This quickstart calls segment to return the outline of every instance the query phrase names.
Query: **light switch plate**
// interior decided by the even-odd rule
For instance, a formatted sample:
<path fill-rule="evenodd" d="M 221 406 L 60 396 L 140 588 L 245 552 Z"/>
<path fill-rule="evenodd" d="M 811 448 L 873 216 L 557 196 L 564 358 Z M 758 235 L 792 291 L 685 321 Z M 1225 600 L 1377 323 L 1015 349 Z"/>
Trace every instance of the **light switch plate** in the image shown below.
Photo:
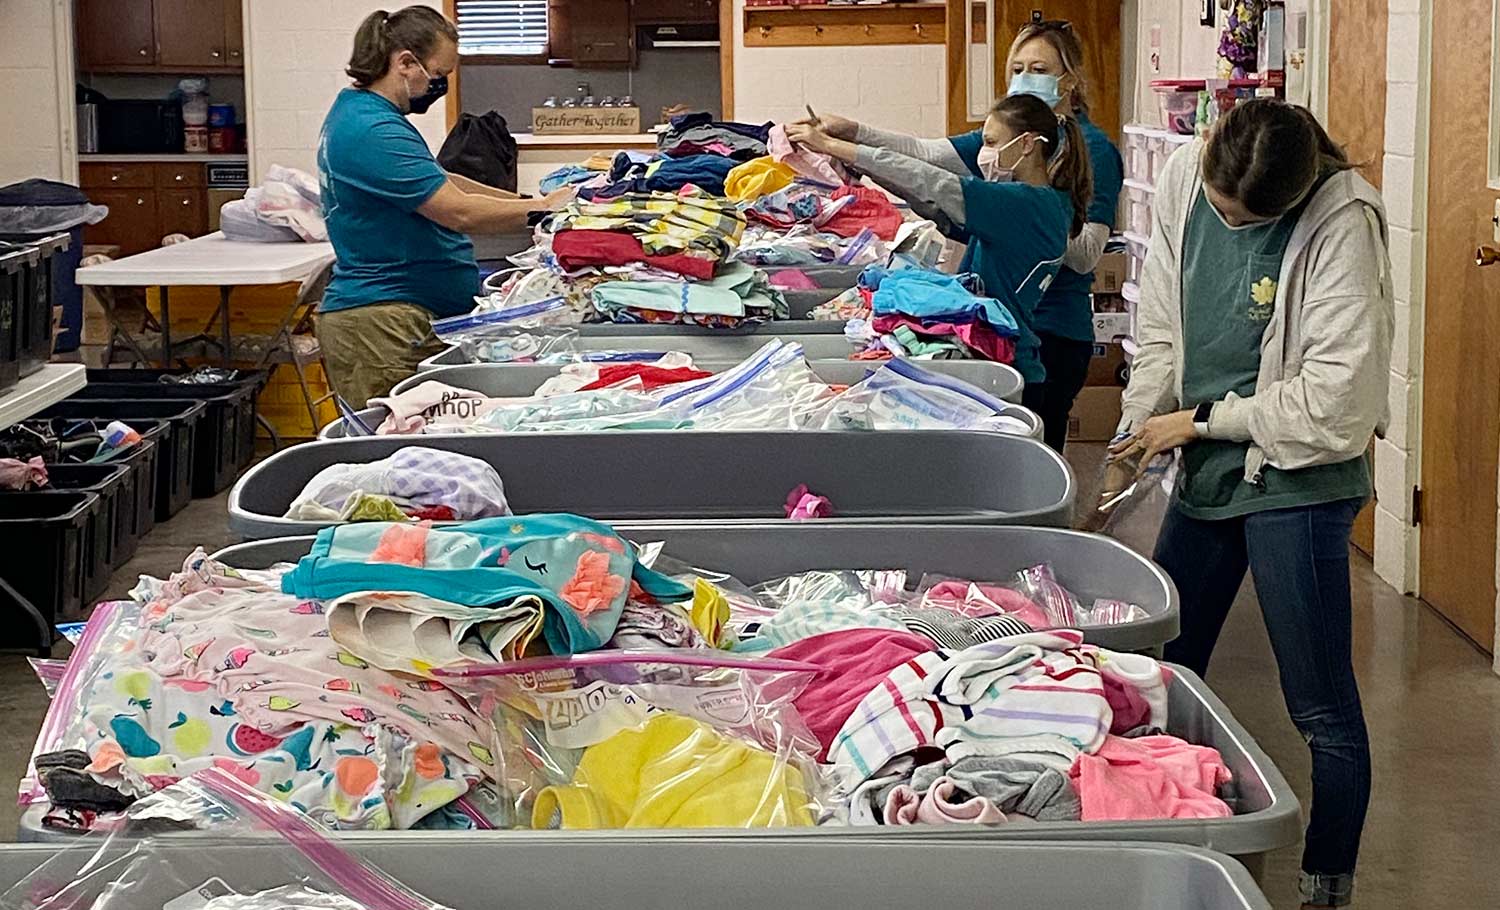
<path fill-rule="evenodd" d="M 1495 243 L 1500 244 L 1500 198 L 1495 199 L 1495 214 L 1492 220 L 1493 230 L 1493 238 Z"/>

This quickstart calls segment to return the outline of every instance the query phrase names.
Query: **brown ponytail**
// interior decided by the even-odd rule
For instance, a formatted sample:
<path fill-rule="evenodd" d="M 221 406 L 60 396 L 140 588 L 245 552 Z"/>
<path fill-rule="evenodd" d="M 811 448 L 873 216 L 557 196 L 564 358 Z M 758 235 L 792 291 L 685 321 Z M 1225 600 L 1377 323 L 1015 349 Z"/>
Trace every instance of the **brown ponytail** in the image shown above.
<path fill-rule="evenodd" d="M 1056 114 L 1045 102 L 1030 94 L 1017 94 L 1000 99 L 991 112 L 1016 135 L 1030 133 L 1046 139 L 1047 165 L 1051 186 L 1068 194 L 1072 203 L 1073 215 L 1070 236 L 1077 236 L 1084 226 L 1093 195 L 1092 169 L 1085 141 L 1078 121 L 1074 116 Z"/>
<path fill-rule="evenodd" d="M 1202 179 L 1217 192 L 1235 199 L 1253 214 L 1267 218 L 1278 217 L 1297 205 L 1324 173 L 1353 168 L 1346 155 L 1307 109 L 1275 99 L 1254 99 L 1241 104 L 1223 116 L 1214 127 L 1203 154 Z"/>
<path fill-rule="evenodd" d="M 389 70 L 391 54 L 407 49 L 421 60 L 425 60 L 437 50 L 442 39 L 458 42 L 457 28 L 439 12 L 431 7 L 412 5 L 393 13 L 378 9 L 364 19 L 356 32 L 353 49 L 346 72 L 358 87 L 367 87 L 385 76 Z"/>

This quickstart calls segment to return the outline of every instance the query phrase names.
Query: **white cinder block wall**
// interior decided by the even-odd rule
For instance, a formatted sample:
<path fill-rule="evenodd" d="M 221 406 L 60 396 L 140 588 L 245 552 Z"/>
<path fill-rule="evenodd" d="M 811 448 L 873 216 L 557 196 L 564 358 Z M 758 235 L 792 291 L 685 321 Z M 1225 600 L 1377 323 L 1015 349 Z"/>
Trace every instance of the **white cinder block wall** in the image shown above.
<path fill-rule="evenodd" d="M 1388 0 L 1387 97 L 1383 167 L 1383 193 L 1390 225 L 1390 250 L 1395 301 L 1395 321 L 1389 394 L 1390 424 L 1385 438 L 1376 442 L 1375 481 L 1377 494 L 1375 569 L 1385 581 L 1404 593 L 1416 593 L 1420 530 L 1412 524 L 1411 491 L 1419 479 L 1423 299 L 1425 295 L 1426 201 L 1431 0 Z"/>
<path fill-rule="evenodd" d="M 244 13 L 247 56 L 246 93 L 249 112 L 252 181 L 258 181 L 272 163 L 291 166 L 316 174 L 316 150 L 320 126 L 336 94 L 350 83 L 343 71 L 352 48 L 355 31 L 364 17 L 377 9 L 395 10 L 404 2 L 367 0 L 246 0 Z M 439 148 L 445 135 L 445 107 L 437 103 L 427 114 L 411 118 L 433 149 Z M 442 8 L 436 0 L 427 5 Z"/>
<path fill-rule="evenodd" d="M 943 44 L 822 48 L 745 48 L 743 32 L 744 0 L 734 0 L 734 118 L 741 121 L 788 121 L 806 118 L 806 104 L 821 113 L 836 113 L 878 126 L 933 137 L 946 135 L 946 52 Z"/>
<path fill-rule="evenodd" d="M 5 125 L 5 136 L 0 141 L 0 185 L 30 178 L 71 179 L 72 152 L 65 154 L 65 135 L 60 123 L 57 44 L 57 34 L 70 20 L 62 4 L 70 0 L 10 0 L 0 3 L 0 124 Z M 66 113 L 73 116 L 71 106 Z"/>

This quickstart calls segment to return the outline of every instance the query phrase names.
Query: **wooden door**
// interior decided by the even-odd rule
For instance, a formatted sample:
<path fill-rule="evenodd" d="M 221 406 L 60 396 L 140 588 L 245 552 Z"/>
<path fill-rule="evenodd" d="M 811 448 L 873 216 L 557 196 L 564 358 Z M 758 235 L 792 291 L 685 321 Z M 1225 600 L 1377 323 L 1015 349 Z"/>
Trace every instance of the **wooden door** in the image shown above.
<path fill-rule="evenodd" d="M 77 27 L 80 65 L 84 70 L 150 66 L 156 62 L 152 0 L 79 0 Z"/>
<path fill-rule="evenodd" d="M 1369 4 L 1367 0 L 1332 0 L 1330 14 L 1329 71 L 1333 75 L 1328 90 L 1327 128 L 1335 141 L 1342 145 L 1351 159 L 1359 164 L 1362 175 L 1377 188 L 1381 188 L 1386 100 L 1385 74 L 1387 33 L 1387 10 L 1384 4 Z M 1366 554 L 1374 553 L 1374 502 L 1357 519 L 1352 537 L 1354 545 Z"/>
<path fill-rule="evenodd" d="M 109 215 L 98 223 L 85 228 L 84 239 L 86 243 L 115 244 L 120 246 L 122 255 L 129 255 L 156 248 L 160 244 L 161 236 L 157 217 L 156 190 L 148 188 L 128 189 L 86 190 L 91 202 L 108 207 Z"/>
<path fill-rule="evenodd" d="M 1493 244 L 1493 218 L 1497 192 L 1488 189 L 1487 160 L 1492 0 L 1447 0 L 1432 5 L 1432 48 L 1443 48 L 1441 65 L 1433 65 L 1431 91 L 1422 422 L 1421 483 L 1423 494 L 1420 578 L 1421 596 L 1487 651 L 1495 641 L 1497 445 L 1500 441 L 1500 267 L 1478 268 L 1473 255 L 1478 244 Z"/>
<path fill-rule="evenodd" d="M 228 64 L 232 67 L 244 67 L 243 9 L 241 0 L 224 0 L 225 7 L 224 12 L 225 33 L 224 38 L 225 56 Z"/>
<path fill-rule="evenodd" d="M 997 32 L 995 44 L 996 64 L 995 91 L 997 96 L 1005 93 L 1010 74 L 1005 63 L 1014 38 L 1022 26 L 1036 19 L 1069 21 L 1083 46 L 1092 122 L 1118 143 L 1120 137 L 1121 5 L 1111 0 L 1005 0 L 999 4 L 996 16 Z"/>
<path fill-rule="evenodd" d="M 158 49 L 158 65 L 165 67 L 223 68 L 229 65 L 226 55 L 226 0 L 154 0 Z"/>

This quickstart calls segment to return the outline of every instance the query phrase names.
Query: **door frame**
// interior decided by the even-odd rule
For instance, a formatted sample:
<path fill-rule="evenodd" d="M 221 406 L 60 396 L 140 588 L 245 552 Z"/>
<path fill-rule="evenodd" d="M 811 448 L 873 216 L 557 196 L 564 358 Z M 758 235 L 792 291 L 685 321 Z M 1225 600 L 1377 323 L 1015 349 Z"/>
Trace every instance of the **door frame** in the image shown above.
<path fill-rule="evenodd" d="M 72 0 L 52 0 L 53 22 L 54 64 L 57 95 L 58 123 L 58 171 L 61 182 L 77 184 L 79 180 L 79 166 L 77 142 L 77 113 L 75 86 L 77 82 L 75 54 L 75 38 L 72 5 Z"/>

